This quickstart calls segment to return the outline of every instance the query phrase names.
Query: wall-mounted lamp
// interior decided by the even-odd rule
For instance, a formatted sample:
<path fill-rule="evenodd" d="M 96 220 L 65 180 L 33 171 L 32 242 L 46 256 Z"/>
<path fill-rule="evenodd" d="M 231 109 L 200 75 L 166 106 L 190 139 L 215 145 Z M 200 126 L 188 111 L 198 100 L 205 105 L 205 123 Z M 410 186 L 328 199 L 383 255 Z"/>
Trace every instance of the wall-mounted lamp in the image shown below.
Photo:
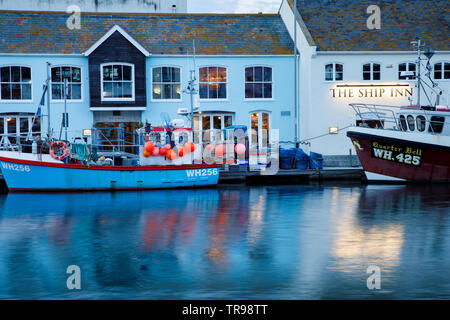
<path fill-rule="evenodd" d="M 339 132 L 339 128 L 336 126 L 332 126 L 334 127 L 329 127 L 329 134 L 338 134 Z"/>
<path fill-rule="evenodd" d="M 83 129 L 83 136 L 88 137 L 90 137 L 92 134 L 92 130 L 90 129 Z"/>

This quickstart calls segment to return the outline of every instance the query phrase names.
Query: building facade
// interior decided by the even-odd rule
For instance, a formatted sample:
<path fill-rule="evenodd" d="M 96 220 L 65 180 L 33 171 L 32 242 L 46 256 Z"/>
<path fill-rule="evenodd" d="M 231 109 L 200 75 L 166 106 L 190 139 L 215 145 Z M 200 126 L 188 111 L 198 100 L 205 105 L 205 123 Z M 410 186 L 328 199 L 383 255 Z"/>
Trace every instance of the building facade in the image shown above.
<path fill-rule="evenodd" d="M 299 134 L 300 140 L 307 140 L 311 142 L 311 148 L 327 155 L 348 155 L 354 147 L 346 136 L 346 128 L 355 124 L 355 115 L 349 103 L 359 103 L 404 106 L 417 102 L 417 82 L 414 77 L 418 73 L 416 49 L 410 43 L 419 37 L 425 45 L 422 50 L 430 47 L 436 51 L 431 60 L 431 69 L 427 70 L 426 61 L 422 61 L 421 74 L 426 78 L 427 71 L 438 86 L 434 88 L 425 87 L 421 88 L 421 105 L 433 105 L 438 101 L 440 105 L 450 105 L 450 40 L 449 2 L 444 0 L 433 1 L 417 0 L 408 1 L 386 0 L 377 2 L 377 7 L 373 7 L 373 1 L 337 0 L 332 2 L 323 0 L 316 1 L 298 0 L 296 9 L 293 0 L 283 0 L 279 12 L 292 38 L 296 32 L 299 55 Z M 411 76 L 401 76 L 402 71 L 409 71 Z"/>
<path fill-rule="evenodd" d="M 19 1 L 11 0 L 0 0 L 0 10 L 17 10 L 40 11 L 54 11 L 65 12 L 74 10 L 74 6 L 78 7 L 81 12 L 105 12 L 122 13 L 126 12 L 131 13 L 137 12 L 146 13 L 187 13 L 187 0 L 23 0 Z"/>
<path fill-rule="evenodd" d="M 37 108 L 40 103 L 48 71 L 51 80 L 50 119 L 54 137 L 60 137 L 64 105 L 63 94 L 64 78 L 69 89 L 66 106 L 69 117 L 69 139 L 82 136 L 83 130 L 95 127 L 120 127 L 130 132 L 147 121 L 155 126 L 162 125 L 166 113 L 171 119 L 180 118 L 179 109 L 190 109 L 191 99 L 186 89 L 193 69 L 197 85 L 199 108 L 195 110 L 194 130 L 223 129 L 232 125 L 242 125 L 256 129 L 278 129 L 280 140 L 289 140 L 293 133 L 293 92 L 292 88 L 293 68 L 293 43 L 279 15 L 217 15 L 123 14 L 82 14 L 81 29 L 70 29 L 65 25 L 70 14 L 58 13 L 0 12 L 0 33 L 2 37 L 0 44 L 1 91 L 0 104 L 0 126 L 1 134 L 22 136 L 28 131 Z M 42 111 L 40 131 L 47 133 L 47 102 Z"/>

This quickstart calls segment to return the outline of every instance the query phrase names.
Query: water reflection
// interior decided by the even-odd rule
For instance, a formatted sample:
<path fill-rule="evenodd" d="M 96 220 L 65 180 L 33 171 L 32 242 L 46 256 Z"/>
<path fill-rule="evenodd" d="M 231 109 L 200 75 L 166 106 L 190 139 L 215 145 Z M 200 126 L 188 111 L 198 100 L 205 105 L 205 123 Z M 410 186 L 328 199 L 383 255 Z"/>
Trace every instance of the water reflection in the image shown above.
<path fill-rule="evenodd" d="M 332 298 L 405 298 L 450 297 L 448 270 L 450 263 L 449 235 L 450 189 L 446 186 L 276 186 L 272 187 L 232 187 L 202 190 L 180 190 L 125 193 L 65 194 L 10 194 L 0 198 L 0 298 L 58 298 L 191 299 L 287 299 Z M 79 265 L 82 271 L 82 290 L 74 292 L 66 289 L 66 267 L 73 264 Z M 367 267 L 374 264 L 382 268 L 382 289 L 379 293 L 366 289 Z"/>

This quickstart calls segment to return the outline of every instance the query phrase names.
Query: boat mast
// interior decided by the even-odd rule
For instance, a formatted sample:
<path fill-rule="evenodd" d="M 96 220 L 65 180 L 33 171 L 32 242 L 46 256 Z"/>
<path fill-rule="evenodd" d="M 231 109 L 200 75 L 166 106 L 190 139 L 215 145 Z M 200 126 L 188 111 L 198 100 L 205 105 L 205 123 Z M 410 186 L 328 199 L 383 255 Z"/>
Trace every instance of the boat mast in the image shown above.
<path fill-rule="evenodd" d="M 47 129 L 47 136 L 49 140 L 51 135 L 50 114 L 50 96 L 51 92 L 50 83 L 50 62 L 47 62 L 47 77 L 46 81 L 47 89 Z"/>
<path fill-rule="evenodd" d="M 421 55 L 421 48 L 425 46 L 425 43 L 422 43 L 421 39 L 419 39 L 410 43 L 414 46 L 417 47 L 417 60 L 416 65 L 417 77 L 417 105 L 420 106 L 421 104 Z"/>
<path fill-rule="evenodd" d="M 193 119 L 194 113 L 194 95 L 198 92 L 195 88 L 196 76 L 195 78 L 196 66 L 196 62 L 195 58 L 196 54 L 195 45 L 195 39 L 193 39 L 193 69 L 190 70 L 190 78 L 186 92 L 190 95 L 190 111 L 189 115 L 190 125 L 191 129 L 194 130 L 194 123 Z"/>

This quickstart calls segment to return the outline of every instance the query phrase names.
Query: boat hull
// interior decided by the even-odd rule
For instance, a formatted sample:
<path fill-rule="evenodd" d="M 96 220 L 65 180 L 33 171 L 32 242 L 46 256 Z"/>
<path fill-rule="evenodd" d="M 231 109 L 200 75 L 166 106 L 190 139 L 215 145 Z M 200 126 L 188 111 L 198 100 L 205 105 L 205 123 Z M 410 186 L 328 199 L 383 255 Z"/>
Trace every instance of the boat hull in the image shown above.
<path fill-rule="evenodd" d="M 448 142 L 449 137 L 429 135 L 423 140 L 419 135 L 413 137 L 405 133 L 386 130 L 361 128 L 356 128 L 347 132 L 347 136 L 352 140 L 359 158 L 365 171 L 369 181 L 389 181 L 393 182 L 410 181 L 443 182 L 450 182 L 450 145 Z"/>
<path fill-rule="evenodd" d="M 114 166 L 91 166 L 43 162 L 0 157 L 0 166 L 9 191 L 14 192 L 31 192 L 35 191 L 54 192 L 110 191 L 133 190 L 164 189 L 171 188 L 191 188 L 213 186 L 218 183 L 220 168 L 216 165 L 201 165 L 124 167 Z"/>

